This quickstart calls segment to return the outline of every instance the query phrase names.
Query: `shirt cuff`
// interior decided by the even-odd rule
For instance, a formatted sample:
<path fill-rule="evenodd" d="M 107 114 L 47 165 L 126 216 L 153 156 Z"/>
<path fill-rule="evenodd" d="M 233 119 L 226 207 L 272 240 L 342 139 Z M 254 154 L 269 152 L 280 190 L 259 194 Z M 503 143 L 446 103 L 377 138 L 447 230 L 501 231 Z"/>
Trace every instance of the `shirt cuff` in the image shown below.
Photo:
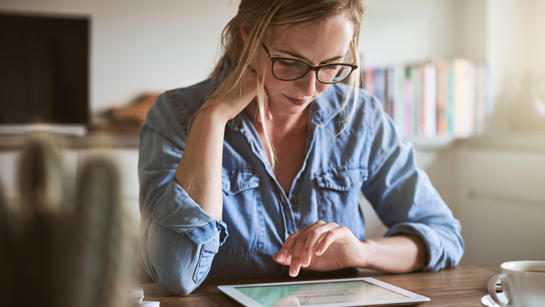
<path fill-rule="evenodd" d="M 425 244 L 427 255 L 427 264 L 420 270 L 425 271 L 436 271 L 444 267 L 444 258 L 445 252 L 443 247 L 442 240 L 438 234 L 431 228 L 425 224 L 417 223 L 403 223 L 392 226 L 386 233 L 384 237 L 390 237 L 404 234 L 417 236 Z"/>
<path fill-rule="evenodd" d="M 185 234 L 193 243 L 198 244 L 202 244 L 208 241 L 219 232 L 219 246 L 222 246 L 225 242 L 228 235 L 226 224 L 222 221 L 215 221 L 200 227 L 194 228 L 185 232 Z"/>
<path fill-rule="evenodd" d="M 173 178 L 172 178 L 162 196 L 158 201 L 159 205 L 155 208 L 154 215 L 155 221 L 162 226 L 168 228 L 181 234 L 185 234 L 190 240 L 197 244 L 202 244 L 209 241 L 219 234 L 219 246 L 224 244 L 228 236 L 227 225 L 222 221 L 218 221 L 211 216 L 201 208 Z"/>

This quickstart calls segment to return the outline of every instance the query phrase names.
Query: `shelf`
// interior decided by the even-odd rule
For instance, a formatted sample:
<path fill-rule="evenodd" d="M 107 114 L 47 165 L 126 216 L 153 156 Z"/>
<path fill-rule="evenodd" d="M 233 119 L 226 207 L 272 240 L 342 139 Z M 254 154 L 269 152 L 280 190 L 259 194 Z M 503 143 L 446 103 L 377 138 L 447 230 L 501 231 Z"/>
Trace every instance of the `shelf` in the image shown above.
<path fill-rule="evenodd" d="M 55 137 L 60 138 L 62 143 L 69 149 L 105 148 L 119 148 L 138 149 L 138 134 L 133 132 L 129 133 L 115 132 L 91 132 L 84 136 L 64 135 L 50 133 Z M 8 151 L 21 149 L 25 145 L 30 134 L 19 134 L 17 135 L 0 135 L 0 150 Z"/>
<path fill-rule="evenodd" d="M 477 148 L 512 151 L 539 152 L 545 152 L 545 132 L 511 132 L 507 133 L 481 136 L 468 139 L 461 142 L 462 145 Z"/>
<path fill-rule="evenodd" d="M 444 148 L 448 147 L 454 143 L 457 139 L 455 137 L 445 136 L 439 137 L 414 137 L 406 138 L 406 141 L 412 144 L 416 149 L 423 150 L 435 150 Z"/>

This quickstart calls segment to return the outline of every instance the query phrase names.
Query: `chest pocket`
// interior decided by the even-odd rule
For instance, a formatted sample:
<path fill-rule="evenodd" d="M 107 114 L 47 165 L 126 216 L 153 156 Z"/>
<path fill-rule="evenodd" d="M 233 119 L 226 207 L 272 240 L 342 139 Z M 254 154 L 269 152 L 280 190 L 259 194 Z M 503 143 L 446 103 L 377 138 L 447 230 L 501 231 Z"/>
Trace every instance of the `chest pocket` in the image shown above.
<path fill-rule="evenodd" d="M 258 188 L 259 184 L 259 177 L 255 176 L 252 172 L 248 171 L 234 171 L 229 173 L 224 172 L 222 176 L 222 189 L 226 195 L 234 195 L 245 190 Z"/>
<path fill-rule="evenodd" d="M 316 192 L 316 198 L 318 202 L 318 215 L 320 219 L 329 222 L 334 222 L 351 228 L 358 227 L 354 224 L 363 224 L 361 213 L 359 207 L 359 197 L 362 184 L 367 178 L 367 169 L 363 168 L 356 168 L 354 169 L 344 169 L 340 170 L 334 169 L 319 173 L 315 175 L 314 181 L 317 187 Z"/>
<path fill-rule="evenodd" d="M 265 233 L 265 227 L 263 219 L 263 207 L 259 188 L 261 179 L 250 170 L 240 170 L 226 171 L 224 168 L 222 176 L 223 202 L 223 221 L 227 224 L 229 231 L 229 237 L 227 241 L 220 250 L 220 253 L 225 252 L 233 254 L 244 254 L 250 251 L 263 249 Z"/>

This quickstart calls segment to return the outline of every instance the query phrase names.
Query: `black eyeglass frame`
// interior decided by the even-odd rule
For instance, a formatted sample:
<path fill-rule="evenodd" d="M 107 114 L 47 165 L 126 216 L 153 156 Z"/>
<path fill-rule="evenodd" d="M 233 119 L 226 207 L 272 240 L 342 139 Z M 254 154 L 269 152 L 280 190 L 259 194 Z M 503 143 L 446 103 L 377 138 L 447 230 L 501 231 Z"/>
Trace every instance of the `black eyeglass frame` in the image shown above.
<path fill-rule="evenodd" d="M 349 63 L 330 63 L 320 64 L 316 66 L 311 65 L 308 63 L 302 60 L 294 58 L 282 57 L 273 56 L 269 50 L 266 46 L 264 42 L 262 42 L 262 46 L 267 54 L 271 61 L 271 71 L 274 77 L 279 80 L 284 81 L 294 81 L 302 78 L 311 70 L 315 71 L 316 79 L 320 82 L 326 84 L 332 84 L 341 82 L 347 79 L 351 75 L 354 70 L 358 68 L 358 65 L 353 64 Z M 295 78 L 288 79 L 277 77 L 274 71 L 274 67 L 275 61 L 283 60 L 294 61 L 307 65 L 307 70 L 299 76 Z M 319 77 L 318 72 L 321 68 L 329 66 L 336 66 L 341 65 L 346 66 L 351 68 L 350 72 L 342 79 L 336 80 L 331 82 L 327 82 L 321 81 Z"/>

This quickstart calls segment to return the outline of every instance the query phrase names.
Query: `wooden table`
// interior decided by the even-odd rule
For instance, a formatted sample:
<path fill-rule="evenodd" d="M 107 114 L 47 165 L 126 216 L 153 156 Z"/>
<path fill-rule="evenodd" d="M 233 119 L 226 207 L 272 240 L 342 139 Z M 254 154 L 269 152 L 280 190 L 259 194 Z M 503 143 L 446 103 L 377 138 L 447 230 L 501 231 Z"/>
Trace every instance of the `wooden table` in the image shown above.
<path fill-rule="evenodd" d="M 386 275 L 368 271 L 361 271 L 349 273 L 344 272 L 333 275 L 329 274 L 304 278 L 293 279 L 288 277 L 284 278 L 271 278 L 205 281 L 200 287 L 187 297 L 169 296 L 156 285 L 152 283 L 142 284 L 145 294 L 145 301 L 160 301 L 160 307 L 177 306 L 239 306 L 236 302 L 219 291 L 216 285 L 225 284 L 237 284 L 261 282 L 291 281 L 296 280 L 361 277 L 372 276 L 377 279 L 431 298 L 431 302 L 420 306 L 481 306 L 480 301 L 481 297 L 487 294 L 487 282 L 489 278 L 500 272 L 499 265 L 491 266 L 462 266 L 452 269 L 429 273 L 416 273 L 392 275 Z"/>

